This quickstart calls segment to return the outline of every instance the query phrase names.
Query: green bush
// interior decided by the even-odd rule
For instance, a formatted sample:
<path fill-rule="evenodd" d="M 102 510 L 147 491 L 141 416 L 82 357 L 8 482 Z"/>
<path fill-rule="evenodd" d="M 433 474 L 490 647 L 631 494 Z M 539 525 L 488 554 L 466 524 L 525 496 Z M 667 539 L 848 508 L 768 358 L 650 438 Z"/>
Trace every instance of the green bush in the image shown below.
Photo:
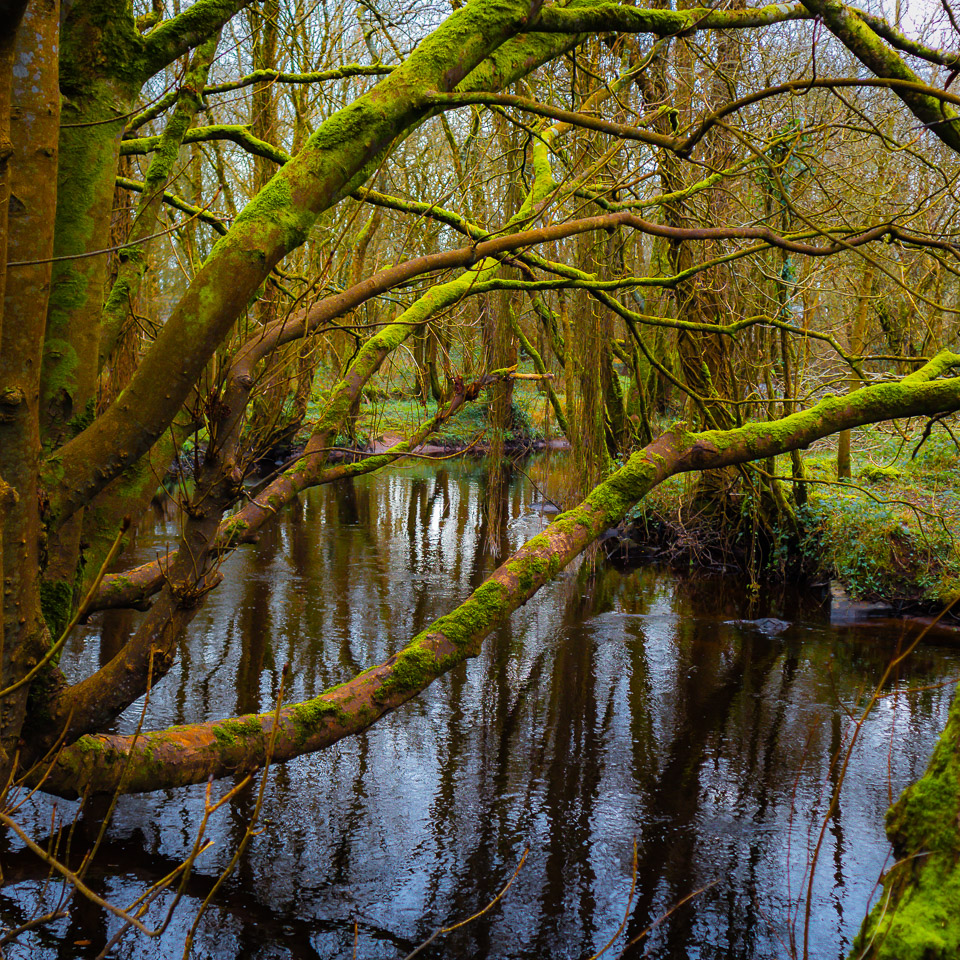
<path fill-rule="evenodd" d="M 854 490 L 811 497 L 806 505 L 797 512 L 805 534 L 800 545 L 809 570 L 841 580 L 852 597 L 897 599 L 923 595 L 931 599 L 939 598 L 944 569 L 954 558 L 951 540 L 934 530 L 914 530 L 899 512 L 888 505 L 877 503 Z"/>

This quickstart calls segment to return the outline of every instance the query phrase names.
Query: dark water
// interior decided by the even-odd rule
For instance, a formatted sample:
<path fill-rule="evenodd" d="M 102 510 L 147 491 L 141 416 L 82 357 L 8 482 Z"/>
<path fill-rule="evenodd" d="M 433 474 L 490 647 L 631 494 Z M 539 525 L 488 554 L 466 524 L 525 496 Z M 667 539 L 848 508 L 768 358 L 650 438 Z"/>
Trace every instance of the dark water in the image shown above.
<path fill-rule="evenodd" d="M 891 684 L 860 732 L 838 806 L 826 817 L 837 774 L 831 760 L 846 749 L 860 705 L 897 647 L 899 629 L 831 628 L 818 596 L 789 591 L 750 602 L 743 584 L 730 579 L 691 580 L 661 569 L 622 571 L 591 561 L 567 570 L 484 646 L 483 654 L 359 737 L 269 772 L 261 827 L 198 927 L 194 956 L 233 958 L 352 957 L 368 958 L 401 958 L 440 926 L 464 919 L 489 903 L 528 854 L 511 887 L 489 913 L 433 943 L 419 956 L 588 958 L 614 940 L 606 956 L 616 956 L 653 924 L 652 932 L 626 951 L 629 957 L 758 959 L 801 955 L 810 875 L 809 957 L 844 957 L 888 855 L 881 822 L 890 799 L 921 773 L 945 716 L 960 662 L 957 650 L 923 646 Z M 541 528 L 528 478 L 492 478 L 481 463 L 420 465 L 313 492 L 225 565 L 225 582 L 197 616 L 174 669 L 150 697 L 144 729 L 271 708 L 284 662 L 292 665 L 290 700 L 308 697 L 387 656 L 478 584 L 494 563 L 479 547 L 492 538 L 508 549 Z M 190 850 L 203 807 L 204 788 L 121 798 L 89 881 L 96 894 L 124 906 L 175 867 Z M 251 790 L 215 815 L 207 832 L 217 845 L 201 857 L 170 925 L 157 941 L 127 935 L 117 957 L 178 957 L 195 911 L 242 837 L 255 803 Z M 120 922 L 78 898 L 66 920 L 7 949 L 10 957 L 95 957 Z M 16 843 L 6 840 L 0 855 L 8 885 L 0 891 L 3 923 L 22 922 L 36 906 L 44 877 Z M 94 670 L 127 626 L 125 614 L 106 624 L 103 650 L 92 632 L 75 642 L 64 662 L 72 677 Z M 37 836 L 49 835 L 53 803 L 43 798 L 29 803 L 19 815 Z M 773 615 L 792 621 L 790 629 L 776 638 L 723 620 Z M 80 850 L 96 835 L 98 810 L 89 810 L 79 821 L 73 847 Z M 140 558 L 153 557 L 171 526 L 140 537 Z M 541 462 L 525 467 L 554 491 L 564 479 Z M 148 916 L 157 924 L 173 894 L 162 895 Z M 140 703 L 117 726 L 131 732 L 140 716 Z M 58 802 L 57 815 L 72 819 L 77 804 Z M 210 788 L 216 798 L 233 785 L 223 780 Z"/>

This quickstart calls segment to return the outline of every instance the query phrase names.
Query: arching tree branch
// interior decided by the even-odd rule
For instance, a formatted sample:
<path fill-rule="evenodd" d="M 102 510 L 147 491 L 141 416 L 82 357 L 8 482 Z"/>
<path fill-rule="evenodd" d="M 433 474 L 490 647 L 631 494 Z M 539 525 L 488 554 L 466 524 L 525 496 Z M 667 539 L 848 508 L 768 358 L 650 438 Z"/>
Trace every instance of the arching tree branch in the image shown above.
<path fill-rule="evenodd" d="M 640 451 L 576 507 L 558 517 L 545 531 L 526 543 L 455 610 L 431 624 L 393 657 L 311 700 L 281 709 L 273 761 L 284 761 L 322 749 L 369 726 L 427 688 L 439 676 L 479 652 L 483 640 L 606 529 L 619 522 L 630 507 L 669 476 L 759 460 L 797 449 L 838 431 L 882 420 L 960 409 L 960 377 L 939 378 L 960 366 L 960 355 L 945 352 L 901 381 L 866 387 L 845 396 L 827 398 L 811 408 L 774 421 L 690 434 L 679 428 L 665 434 Z M 110 735 L 87 736 L 61 752 L 44 788 L 71 797 L 80 789 L 138 792 L 179 786 L 256 769 L 266 761 L 265 747 L 273 727 L 273 713 L 177 727 L 135 738 Z"/>

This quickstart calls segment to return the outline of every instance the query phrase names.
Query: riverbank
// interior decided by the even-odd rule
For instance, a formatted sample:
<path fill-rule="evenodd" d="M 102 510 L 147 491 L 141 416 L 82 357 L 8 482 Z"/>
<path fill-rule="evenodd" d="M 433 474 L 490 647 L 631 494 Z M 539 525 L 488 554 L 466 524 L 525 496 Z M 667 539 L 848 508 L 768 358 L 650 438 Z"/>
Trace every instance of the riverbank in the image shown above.
<path fill-rule="evenodd" d="M 781 523 L 768 533 L 753 521 L 754 503 L 747 493 L 732 493 L 719 527 L 716 515 L 692 508 L 697 477 L 675 476 L 657 488 L 632 512 L 623 528 L 626 544 L 622 554 L 706 569 L 739 568 L 752 574 L 756 582 L 800 577 L 814 584 L 838 583 L 852 600 L 885 604 L 895 615 L 937 613 L 960 593 L 960 551 L 954 532 L 960 519 L 960 470 L 957 447 L 952 435 L 935 427 L 931 436 L 924 437 L 925 421 L 867 427 L 852 433 L 852 480 L 839 482 L 836 473 L 837 438 L 826 438 L 802 453 L 807 502 L 795 510 L 796 528 Z M 782 456 L 773 465 L 786 493 L 792 486 L 790 457 Z M 751 571 L 750 534 L 763 539 L 762 550 L 754 551 Z"/>

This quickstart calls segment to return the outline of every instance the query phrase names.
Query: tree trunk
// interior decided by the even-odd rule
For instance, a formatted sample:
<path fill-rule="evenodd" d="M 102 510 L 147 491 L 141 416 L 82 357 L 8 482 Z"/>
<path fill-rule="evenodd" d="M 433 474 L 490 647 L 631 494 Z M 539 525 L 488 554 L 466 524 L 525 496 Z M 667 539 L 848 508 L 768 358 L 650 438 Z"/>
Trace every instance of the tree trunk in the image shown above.
<path fill-rule="evenodd" d="M 4 297 L 2 336 L 0 343 L 0 475 L 6 487 L 3 538 L 3 642 L 0 681 L 5 689 L 24 677 L 48 640 L 39 611 L 39 583 L 41 527 L 38 480 L 41 444 L 39 395 L 42 348 L 54 245 L 60 99 L 57 56 L 60 10 L 58 0 L 32 0 L 27 9 L 14 48 L 14 61 L 21 67 L 13 74 L 12 95 L 17 106 L 10 127 L 13 150 L 9 164 L 10 188 L 8 235 L 9 274 Z M 25 685 L 0 699 L 0 778 L 6 779 L 21 729 L 29 686 Z"/>

